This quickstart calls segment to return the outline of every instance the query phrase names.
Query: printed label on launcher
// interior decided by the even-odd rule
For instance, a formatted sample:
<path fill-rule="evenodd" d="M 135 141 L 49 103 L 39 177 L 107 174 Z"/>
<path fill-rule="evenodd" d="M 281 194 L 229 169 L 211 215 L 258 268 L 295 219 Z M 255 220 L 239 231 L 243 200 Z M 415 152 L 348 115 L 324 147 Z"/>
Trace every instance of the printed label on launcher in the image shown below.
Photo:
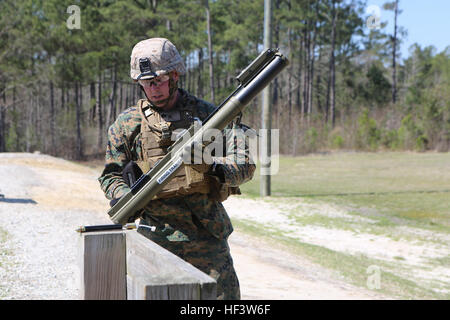
<path fill-rule="evenodd" d="M 162 184 L 162 182 L 166 180 L 170 175 L 171 174 L 182 164 L 182 159 L 179 159 L 168 168 L 157 180 L 158 184 Z"/>

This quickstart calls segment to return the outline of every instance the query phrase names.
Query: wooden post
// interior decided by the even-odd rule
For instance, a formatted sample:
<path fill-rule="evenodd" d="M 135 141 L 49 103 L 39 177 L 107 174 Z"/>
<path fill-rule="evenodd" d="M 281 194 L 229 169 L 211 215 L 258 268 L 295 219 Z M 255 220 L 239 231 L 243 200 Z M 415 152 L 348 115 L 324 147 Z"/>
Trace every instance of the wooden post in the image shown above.
<path fill-rule="evenodd" d="M 135 231 L 117 232 L 107 232 L 85 233 L 81 235 L 81 288 L 80 299 L 86 299 L 113 300 L 111 299 L 148 300 L 216 300 L 216 281 L 190 264 Z"/>
<path fill-rule="evenodd" d="M 216 300 L 216 281 L 190 264 L 135 231 L 127 231 L 127 267 L 128 289 L 128 299 L 161 300 L 176 300 L 180 299 L 191 300 Z"/>
<path fill-rule="evenodd" d="M 126 290 L 127 286 L 126 281 L 126 241 L 124 232 L 109 232 L 107 233 L 98 232 L 94 233 L 86 233 L 81 235 L 81 262 L 80 267 L 82 283 L 81 282 L 80 298 L 87 300 L 125 300 L 127 296 Z"/>

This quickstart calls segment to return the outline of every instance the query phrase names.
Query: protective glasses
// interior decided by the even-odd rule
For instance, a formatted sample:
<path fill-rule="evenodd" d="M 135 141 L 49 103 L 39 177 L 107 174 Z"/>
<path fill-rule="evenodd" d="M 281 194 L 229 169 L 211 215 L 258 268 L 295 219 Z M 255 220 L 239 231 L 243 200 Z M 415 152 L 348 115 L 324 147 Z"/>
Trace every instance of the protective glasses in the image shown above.
<path fill-rule="evenodd" d="M 143 86 L 146 87 L 150 87 L 153 85 L 155 85 L 157 87 L 161 86 L 163 83 L 167 82 L 170 78 L 171 77 L 167 74 L 163 75 L 161 75 L 152 79 L 142 79 L 138 80 L 138 83 Z"/>

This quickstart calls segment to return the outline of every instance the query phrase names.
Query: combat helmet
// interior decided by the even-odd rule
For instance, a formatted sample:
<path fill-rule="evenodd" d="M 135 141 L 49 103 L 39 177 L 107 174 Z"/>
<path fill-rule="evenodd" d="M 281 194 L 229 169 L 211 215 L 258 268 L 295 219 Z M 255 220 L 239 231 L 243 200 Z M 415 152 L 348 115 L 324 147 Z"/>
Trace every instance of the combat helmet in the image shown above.
<path fill-rule="evenodd" d="M 171 71 L 176 70 L 179 75 L 184 75 L 186 71 L 183 61 L 179 53 L 174 44 L 167 39 L 163 38 L 150 38 L 137 43 L 132 50 L 130 65 L 130 75 L 132 79 L 136 81 L 142 79 L 151 79 L 157 76 L 169 73 Z"/>

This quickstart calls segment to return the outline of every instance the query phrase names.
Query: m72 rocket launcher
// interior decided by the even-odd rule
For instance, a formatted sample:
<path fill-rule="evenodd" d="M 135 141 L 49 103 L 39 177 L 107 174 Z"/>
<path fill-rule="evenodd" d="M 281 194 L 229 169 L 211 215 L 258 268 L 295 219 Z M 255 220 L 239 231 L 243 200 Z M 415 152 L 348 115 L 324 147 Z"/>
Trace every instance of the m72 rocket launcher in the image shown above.
<path fill-rule="evenodd" d="M 124 225 L 132 219 L 136 218 L 139 213 L 162 189 L 177 173 L 182 167 L 182 154 L 184 149 L 197 143 L 207 144 L 203 139 L 203 133 L 213 129 L 222 130 L 240 114 L 246 105 L 272 81 L 288 64 L 288 60 L 276 49 L 268 49 L 263 52 L 248 66 L 237 76 L 238 86 L 233 93 L 220 104 L 203 122 L 200 128 L 193 125 L 179 137 L 169 149 L 167 154 L 146 173 L 145 173 L 132 185 L 131 190 L 118 200 L 108 213 L 114 223 Z"/>

